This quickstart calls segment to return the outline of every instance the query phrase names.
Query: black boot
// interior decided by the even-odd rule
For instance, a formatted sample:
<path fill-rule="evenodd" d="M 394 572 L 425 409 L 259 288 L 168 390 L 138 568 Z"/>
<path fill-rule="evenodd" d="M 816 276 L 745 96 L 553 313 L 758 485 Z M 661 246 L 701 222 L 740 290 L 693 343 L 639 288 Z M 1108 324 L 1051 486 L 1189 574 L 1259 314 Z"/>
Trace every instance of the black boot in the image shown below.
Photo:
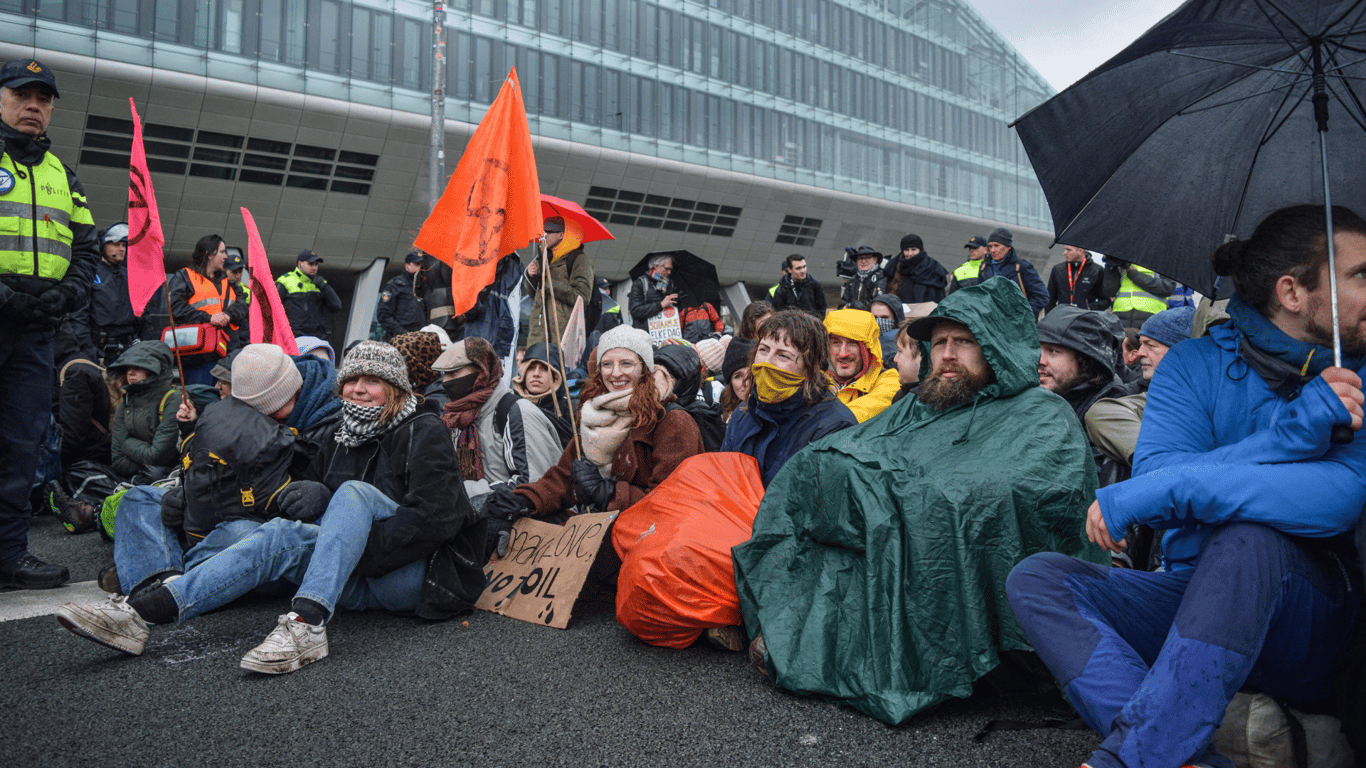
<path fill-rule="evenodd" d="M 0 563 L 0 587 L 6 587 L 22 589 L 43 589 L 57 587 L 69 580 L 69 570 L 65 567 L 46 563 L 25 551 L 19 558 L 7 563 Z"/>

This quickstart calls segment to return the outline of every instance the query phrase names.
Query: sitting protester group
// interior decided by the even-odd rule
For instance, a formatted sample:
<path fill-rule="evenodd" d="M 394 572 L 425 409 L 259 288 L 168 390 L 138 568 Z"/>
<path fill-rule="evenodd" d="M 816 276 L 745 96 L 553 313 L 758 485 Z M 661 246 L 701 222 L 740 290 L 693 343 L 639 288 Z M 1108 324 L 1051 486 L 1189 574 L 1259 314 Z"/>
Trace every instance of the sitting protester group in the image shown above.
<path fill-rule="evenodd" d="M 999 668 L 1047 670 L 1101 741 L 1086 767 L 1233 765 L 1211 745 L 1233 694 L 1247 688 L 1299 707 L 1328 709 L 1335 667 L 1357 627 L 1362 585 L 1355 533 L 1366 502 L 1366 446 L 1339 433 L 1362 427 L 1366 222 L 1345 207 L 1333 210 L 1343 316 L 1343 365 L 1333 365 L 1324 210 L 1303 205 L 1270 214 L 1247 241 L 1232 241 L 1215 252 L 1214 267 L 1237 287 L 1225 317 L 1184 307 L 1151 315 L 1131 334 L 1112 313 L 1059 303 L 1040 321 L 1019 280 L 989 278 L 910 308 L 873 278 L 826 316 L 752 303 L 737 334 L 652 346 L 650 332 L 626 323 L 600 333 L 578 398 L 571 398 L 558 346 L 538 340 L 505 377 L 506 357 L 477 335 L 452 343 L 421 331 L 352 346 L 335 372 L 325 355 L 289 357 L 274 345 L 249 345 L 212 372 L 225 396 L 206 406 L 181 396 L 171 350 L 159 342 L 134 343 L 108 369 L 123 399 L 112 412 L 108 460 L 133 487 L 122 496 L 105 603 L 63 605 L 57 620 L 72 633 L 133 656 L 142 654 L 153 625 L 184 622 L 259 588 L 293 585 L 288 609 L 240 665 L 265 674 L 288 673 L 328 655 L 327 632 L 340 610 L 380 609 L 440 620 L 471 610 L 485 586 L 485 564 L 505 554 L 519 519 L 560 524 L 583 512 L 617 512 L 623 531 L 599 552 L 588 588 L 617 589 L 620 622 L 648 643 L 684 648 L 700 637 L 749 657 L 774 686 L 829 698 L 896 725 L 950 698 L 967 696 Z M 661 263 L 639 287 L 653 297 L 669 278 Z M 69 349 L 75 388 L 81 359 Z"/>

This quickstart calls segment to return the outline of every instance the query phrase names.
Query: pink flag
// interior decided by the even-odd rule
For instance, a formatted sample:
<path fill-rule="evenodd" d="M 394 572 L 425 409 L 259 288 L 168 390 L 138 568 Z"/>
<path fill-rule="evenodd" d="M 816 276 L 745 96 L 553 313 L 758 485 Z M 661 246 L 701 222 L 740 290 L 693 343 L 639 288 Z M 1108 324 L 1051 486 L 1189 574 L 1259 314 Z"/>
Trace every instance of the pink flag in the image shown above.
<path fill-rule="evenodd" d="M 134 128 L 130 165 L 130 181 L 127 209 L 129 232 L 127 253 L 128 280 L 130 301 L 136 315 L 141 316 L 148 301 L 166 280 L 163 252 L 165 242 L 143 144 L 141 121 L 132 98 L 129 98 Z"/>
<path fill-rule="evenodd" d="M 270 343 L 279 346 L 289 355 L 299 355 L 299 350 L 278 293 L 277 287 L 269 268 L 268 257 L 253 217 L 246 208 L 242 206 L 241 210 L 248 235 L 248 269 L 250 274 L 252 299 L 249 306 L 250 318 L 249 322 L 251 343 Z"/>

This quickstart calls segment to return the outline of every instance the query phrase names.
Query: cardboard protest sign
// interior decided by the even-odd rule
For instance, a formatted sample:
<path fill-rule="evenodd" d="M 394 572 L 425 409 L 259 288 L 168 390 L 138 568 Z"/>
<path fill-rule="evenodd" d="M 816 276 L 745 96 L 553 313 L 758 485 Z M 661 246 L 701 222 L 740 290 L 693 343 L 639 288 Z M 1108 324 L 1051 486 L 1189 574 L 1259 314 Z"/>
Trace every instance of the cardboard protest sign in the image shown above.
<path fill-rule="evenodd" d="M 607 512 L 573 516 L 563 525 L 554 525 L 529 518 L 522 518 L 514 525 L 507 555 L 486 565 L 487 585 L 476 604 L 477 608 L 535 624 L 564 629 L 587 576 L 618 512 Z"/>
<path fill-rule="evenodd" d="M 657 346 L 669 339 L 676 338 L 682 338 L 681 323 L 677 307 L 669 307 L 648 319 L 648 327 L 653 345 Z"/>

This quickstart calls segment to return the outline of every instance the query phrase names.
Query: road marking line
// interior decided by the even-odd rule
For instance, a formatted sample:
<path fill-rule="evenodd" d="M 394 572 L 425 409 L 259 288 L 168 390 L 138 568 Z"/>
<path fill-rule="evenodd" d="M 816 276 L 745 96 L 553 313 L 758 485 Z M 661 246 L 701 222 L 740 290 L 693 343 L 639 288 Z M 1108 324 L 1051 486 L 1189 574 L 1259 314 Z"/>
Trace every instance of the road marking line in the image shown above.
<path fill-rule="evenodd" d="M 99 588 L 97 582 L 91 581 L 69 584 L 54 589 L 38 590 L 17 590 L 0 593 L 0 622 L 36 617 L 54 614 L 58 607 L 67 602 L 98 602 L 107 598 L 108 593 Z"/>

